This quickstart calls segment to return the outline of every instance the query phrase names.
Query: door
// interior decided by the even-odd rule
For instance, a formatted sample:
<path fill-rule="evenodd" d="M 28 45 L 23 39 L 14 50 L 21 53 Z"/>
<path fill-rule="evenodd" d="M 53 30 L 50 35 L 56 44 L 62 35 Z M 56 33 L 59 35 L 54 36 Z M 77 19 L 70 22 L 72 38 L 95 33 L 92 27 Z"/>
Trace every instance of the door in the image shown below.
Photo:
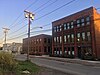
<path fill-rule="evenodd" d="M 77 52 L 78 50 L 77 54 L 78 52 L 78 58 L 81 58 L 81 47 L 77 47 Z"/>

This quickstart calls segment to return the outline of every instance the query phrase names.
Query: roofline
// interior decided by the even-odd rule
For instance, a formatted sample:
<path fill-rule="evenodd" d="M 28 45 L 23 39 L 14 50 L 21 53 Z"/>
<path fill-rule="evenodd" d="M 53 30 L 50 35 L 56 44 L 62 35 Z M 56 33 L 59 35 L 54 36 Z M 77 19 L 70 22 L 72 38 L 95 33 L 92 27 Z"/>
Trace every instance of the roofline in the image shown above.
<path fill-rule="evenodd" d="M 86 8 L 80 11 L 76 12 L 72 14 L 59 19 L 52 22 L 53 23 L 63 19 L 74 15 L 81 12 L 88 10 L 94 9 L 97 10 L 95 7 L 91 6 L 91 7 Z"/>

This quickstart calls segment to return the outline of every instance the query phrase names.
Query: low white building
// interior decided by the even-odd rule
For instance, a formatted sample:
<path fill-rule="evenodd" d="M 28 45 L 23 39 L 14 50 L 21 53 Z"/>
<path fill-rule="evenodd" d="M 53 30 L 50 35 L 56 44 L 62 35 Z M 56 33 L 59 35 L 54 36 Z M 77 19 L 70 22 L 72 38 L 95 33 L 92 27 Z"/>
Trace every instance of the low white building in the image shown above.
<path fill-rule="evenodd" d="M 12 43 L 12 47 L 11 45 L 12 49 L 11 48 L 13 54 L 14 53 L 20 54 L 20 53 L 22 50 L 22 43 L 14 43 L 16 42 Z"/>
<path fill-rule="evenodd" d="M 3 44 L 3 51 L 11 52 L 11 43 L 6 43 L 8 44 Z"/>
<path fill-rule="evenodd" d="M 9 43 L 5 44 L 3 44 L 3 50 L 6 51 L 18 54 L 20 54 L 20 53 L 22 50 L 22 43 L 16 43 L 15 42 L 11 43 L 7 44 Z"/>

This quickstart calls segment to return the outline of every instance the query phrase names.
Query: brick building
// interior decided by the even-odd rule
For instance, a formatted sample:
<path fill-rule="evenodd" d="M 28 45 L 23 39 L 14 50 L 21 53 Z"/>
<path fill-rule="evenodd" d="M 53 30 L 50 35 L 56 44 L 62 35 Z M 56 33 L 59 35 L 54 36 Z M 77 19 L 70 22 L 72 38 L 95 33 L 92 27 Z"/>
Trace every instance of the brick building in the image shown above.
<path fill-rule="evenodd" d="M 100 15 L 94 7 L 89 7 L 91 8 L 88 8 L 79 12 L 73 14 L 63 18 L 55 21 L 53 22 L 52 23 L 52 55 L 56 56 L 71 57 L 75 57 L 89 59 L 96 58 L 100 59 L 100 23 L 99 25 L 100 21 Z"/>
<path fill-rule="evenodd" d="M 26 53 L 27 53 L 28 48 L 28 44 L 29 42 L 29 53 L 35 55 L 40 55 L 47 54 L 51 53 L 51 48 L 52 44 L 51 46 L 52 40 L 51 35 L 40 34 L 42 35 L 39 35 L 31 37 L 30 38 L 29 40 L 31 41 L 28 42 L 28 38 L 23 39 L 23 52 Z"/>

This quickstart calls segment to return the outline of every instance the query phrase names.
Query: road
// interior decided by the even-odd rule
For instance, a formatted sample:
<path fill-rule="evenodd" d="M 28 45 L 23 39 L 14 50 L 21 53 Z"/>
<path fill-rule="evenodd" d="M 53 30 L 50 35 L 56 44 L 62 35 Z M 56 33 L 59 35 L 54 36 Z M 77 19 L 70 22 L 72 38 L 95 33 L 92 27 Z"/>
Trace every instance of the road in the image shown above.
<path fill-rule="evenodd" d="M 62 62 L 54 60 L 45 59 L 37 57 L 33 57 L 35 58 L 31 58 L 31 61 L 36 64 L 40 66 L 46 67 L 54 69 L 67 73 L 71 73 L 75 75 L 100 75 L 100 67 L 88 66 L 83 65 L 79 64 L 70 63 Z M 27 59 L 26 58 L 26 57 L 21 55 L 16 58 L 19 58 L 21 60 Z"/>

